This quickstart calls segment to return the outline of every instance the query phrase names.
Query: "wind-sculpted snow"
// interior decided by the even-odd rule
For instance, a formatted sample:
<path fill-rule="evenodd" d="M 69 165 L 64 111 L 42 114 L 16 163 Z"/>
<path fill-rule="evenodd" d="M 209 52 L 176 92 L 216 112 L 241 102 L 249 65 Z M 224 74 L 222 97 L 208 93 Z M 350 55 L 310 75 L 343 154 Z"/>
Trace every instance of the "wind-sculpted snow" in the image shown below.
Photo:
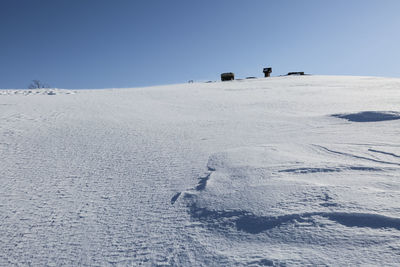
<path fill-rule="evenodd" d="M 199 180 L 197 187 L 196 185 L 196 190 L 201 191 L 205 189 L 207 184 L 207 182 L 209 179 L 211 175 L 211 172 L 214 171 L 215 171 L 215 169 L 208 167 L 208 171 L 210 172 L 203 177 L 200 177 Z"/>
<path fill-rule="evenodd" d="M 386 155 L 388 155 L 396 158 L 400 158 L 400 155 L 395 154 L 390 152 L 387 152 L 379 150 L 373 149 L 369 149 L 369 151 L 379 153 Z"/>
<path fill-rule="evenodd" d="M 332 115 L 332 116 L 348 120 L 348 121 L 357 122 L 376 122 L 381 121 L 396 120 L 400 119 L 400 113 L 392 111 L 388 112 L 370 111 L 365 111 L 363 112 L 354 113 L 348 114 L 336 114 Z"/>
<path fill-rule="evenodd" d="M 377 229 L 384 228 L 391 228 L 396 230 L 400 230 L 400 218 L 395 218 L 377 214 L 361 213 L 331 212 L 313 212 L 298 214 L 289 214 L 285 215 L 268 217 L 269 216 L 258 216 L 252 213 L 244 211 L 233 211 L 229 210 L 225 211 L 220 211 L 210 210 L 206 208 L 199 208 L 194 205 L 190 205 L 190 212 L 192 217 L 206 224 L 206 226 L 212 229 L 218 229 L 225 228 L 225 230 L 230 227 L 234 229 L 252 234 L 258 234 L 276 227 L 280 227 L 289 224 L 307 223 L 319 227 L 324 226 L 320 223 L 318 223 L 318 217 L 323 217 L 348 227 L 364 227 Z"/>
<path fill-rule="evenodd" d="M 207 183 L 200 182 L 195 188 L 184 193 L 183 201 L 187 204 L 189 214 L 194 221 L 199 221 L 209 231 L 221 233 L 231 238 L 247 234 L 255 235 L 254 240 L 267 240 L 272 243 L 278 243 L 282 240 L 290 240 L 294 247 L 315 242 L 321 245 L 326 244 L 324 240 L 314 240 L 327 235 L 336 240 L 347 239 L 348 233 L 367 234 L 371 240 L 381 233 L 391 233 L 398 237 L 400 236 L 400 218 L 396 202 L 399 197 L 398 193 L 387 195 L 388 199 L 384 204 L 378 200 L 376 192 L 360 188 L 360 183 L 366 186 L 373 181 L 385 181 L 381 177 L 385 175 L 396 176 L 400 169 L 391 166 L 396 163 L 379 159 L 374 153 L 374 165 L 368 164 L 369 159 L 366 155 L 375 149 L 361 149 L 357 152 L 362 156 L 353 158 L 353 165 L 348 165 L 348 149 L 354 153 L 355 148 L 335 145 L 336 153 L 325 145 L 314 145 L 283 144 L 240 148 L 214 154 L 210 157 L 208 163 Z M 378 249 L 387 241 L 378 239 L 375 245 L 370 245 L 370 250 Z M 320 167 L 301 167 L 306 164 L 316 166 L 324 164 Z M 386 210 L 381 210 L 383 204 Z M 338 153 L 344 157 L 337 157 Z M 281 233 L 275 236 L 276 231 Z"/>
<path fill-rule="evenodd" d="M 351 166 L 347 167 L 327 168 L 314 168 L 312 167 L 308 168 L 302 167 L 304 168 L 297 168 L 280 170 L 279 172 L 296 173 L 300 173 L 305 174 L 310 173 L 314 173 L 323 172 L 321 173 L 330 172 L 339 172 L 347 170 L 367 171 L 382 171 L 382 169 L 378 168 L 371 167 L 355 166 Z"/>
<path fill-rule="evenodd" d="M 384 110 L 399 110 L 400 96 L 400 79 L 356 77 L 299 76 L 210 83 L 196 83 L 145 88 L 94 90 L 0 90 L 0 266 L 400 266 L 400 179 L 400 120 L 395 120 L 396 112 L 363 113 L 359 111 Z M 364 116 L 390 120 L 365 123 L 340 119 L 326 114 L 351 114 L 350 119 L 366 121 Z"/>
<path fill-rule="evenodd" d="M 304 210 L 303 214 L 313 214 L 317 208 L 323 215 L 326 210 L 326 202 L 331 202 L 329 206 L 341 206 L 342 209 L 334 212 L 347 212 L 350 206 L 352 190 L 351 186 L 356 179 L 362 179 L 366 175 L 371 176 L 398 172 L 400 169 L 392 166 L 396 162 L 390 162 L 374 159 L 373 163 L 380 163 L 372 166 L 365 165 L 369 158 L 360 156 L 356 157 L 357 161 L 353 160 L 354 166 L 348 166 L 346 157 L 339 158 L 327 152 L 333 151 L 323 146 L 311 145 L 307 146 L 292 144 L 270 145 L 251 148 L 240 148 L 216 154 L 210 157 L 207 167 L 209 171 L 205 178 L 201 178 L 193 193 L 187 193 L 186 198 L 191 200 L 189 205 L 192 215 L 198 213 L 193 211 L 201 211 L 203 207 L 207 207 L 206 214 L 211 210 L 218 211 L 217 207 L 234 212 L 235 217 L 237 211 L 243 211 L 251 213 L 263 213 L 263 209 L 273 216 L 279 216 L 293 213 L 292 211 Z M 296 155 L 301 155 L 301 159 L 307 158 L 307 164 L 318 165 L 325 161 L 325 167 L 303 168 L 304 163 L 295 159 Z M 336 198 L 336 203 L 332 203 L 333 198 L 329 196 L 334 193 L 335 195 L 344 194 L 341 198 Z M 334 181 L 337 172 L 341 174 L 336 179 L 341 181 Z M 349 155 L 345 152 L 340 152 L 340 155 Z M 372 206 L 363 207 L 367 210 Z M 360 202 L 359 209 L 363 209 Z M 362 192 L 366 195 L 371 192 Z M 349 198 L 347 202 L 345 198 Z"/>

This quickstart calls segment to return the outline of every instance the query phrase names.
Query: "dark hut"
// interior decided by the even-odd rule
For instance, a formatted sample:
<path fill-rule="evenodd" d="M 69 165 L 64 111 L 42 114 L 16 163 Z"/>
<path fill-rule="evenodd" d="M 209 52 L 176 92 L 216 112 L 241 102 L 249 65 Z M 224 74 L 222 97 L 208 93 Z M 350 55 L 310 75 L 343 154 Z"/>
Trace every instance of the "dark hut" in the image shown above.
<path fill-rule="evenodd" d="M 222 73 L 221 76 L 221 81 L 227 81 L 234 80 L 234 73 L 230 72 L 226 73 Z"/>
<path fill-rule="evenodd" d="M 303 72 L 290 72 L 286 75 L 290 76 L 288 75 L 305 75 L 305 73 Z"/>

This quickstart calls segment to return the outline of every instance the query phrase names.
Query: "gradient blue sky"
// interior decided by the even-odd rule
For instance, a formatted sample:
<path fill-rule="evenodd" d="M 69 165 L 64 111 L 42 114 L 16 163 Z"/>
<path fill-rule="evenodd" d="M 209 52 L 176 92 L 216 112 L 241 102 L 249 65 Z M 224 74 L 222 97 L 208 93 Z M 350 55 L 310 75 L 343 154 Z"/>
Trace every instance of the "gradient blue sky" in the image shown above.
<path fill-rule="evenodd" d="M 367 75 L 400 77 L 400 0 L 337 0 L 333 1 L 313 0 L 260 0 L 244 1 L 204 0 L 200 1 L 178 0 L 107 0 L 0 0 L 0 88 L 26 88 L 32 79 L 39 79 L 57 88 L 95 88 L 132 87 L 186 82 L 190 80 L 217 80 L 221 72 L 233 71 L 237 77 L 262 76 L 262 68 L 268 66 L 273 68 L 273 76 L 293 71 L 303 71 L 313 74 L 344 75 Z"/>

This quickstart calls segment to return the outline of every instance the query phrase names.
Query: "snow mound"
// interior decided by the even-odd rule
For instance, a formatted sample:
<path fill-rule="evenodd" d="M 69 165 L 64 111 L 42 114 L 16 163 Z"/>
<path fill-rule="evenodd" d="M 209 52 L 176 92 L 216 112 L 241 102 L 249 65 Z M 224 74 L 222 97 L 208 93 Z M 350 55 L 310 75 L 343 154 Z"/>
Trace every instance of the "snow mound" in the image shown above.
<path fill-rule="evenodd" d="M 184 193 L 183 198 L 192 219 L 201 223 L 208 229 L 228 236 L 255 235 L 257 239 L 265 239 L 274 244 L 286 240 L 295 247 L 304 244 L 328 245 L 330 239 L 343 240 L 362 234 L 367 235 L 366 240 L 376 238 L 377 233 L 396 231 L 400 231 L 400 219 L 397 215 L 396 203 L 400 200 L 399 194 L 386 193 L 376 188 L 381 183 L 390 184 L 391 179 L 400 169 L 397 154 L 359 146 L 279 144 L 256 147 L 248 147 L 233 149 L 211 155 L 207 165 L 208 170 L 195 188 Z"/>
<path fill-rule="evenodd" d="M 63 89 L 30 89 L 28 90 L 0 90 L 0 95 L 23 95 L 27 96 L 36 95 L 61 95 L 76 94 L 76 91 L 69 90 Z"/>
<path fill-rule="evenodd" d="M 331 116 L 335 117 L 345 119 L 349 121 L 356 122 L 374 122 L 381 121 L 396 120 L 400 119 L 400 114 L 399 112 L 389 111 L 366 111 L 362 112 L 345 114 L 334 114 Z"/>

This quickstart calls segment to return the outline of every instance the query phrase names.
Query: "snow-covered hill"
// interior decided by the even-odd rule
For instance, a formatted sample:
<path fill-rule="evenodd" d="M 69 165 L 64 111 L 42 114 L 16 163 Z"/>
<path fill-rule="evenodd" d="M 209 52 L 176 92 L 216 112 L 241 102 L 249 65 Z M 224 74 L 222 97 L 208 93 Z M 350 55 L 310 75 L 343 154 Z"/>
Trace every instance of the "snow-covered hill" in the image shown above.
<path fill-rule="evenodd" d="M 366 77 L 298 76 L 211 83 L 197 83 L 145 88 L 71 91 L 57 90 L 41 93 L 9 90 L 0 92 L 0 265 L 128 265 L 223 266 L 360 265 L 399 266 L 400 257 L 400 79 Z"/>

